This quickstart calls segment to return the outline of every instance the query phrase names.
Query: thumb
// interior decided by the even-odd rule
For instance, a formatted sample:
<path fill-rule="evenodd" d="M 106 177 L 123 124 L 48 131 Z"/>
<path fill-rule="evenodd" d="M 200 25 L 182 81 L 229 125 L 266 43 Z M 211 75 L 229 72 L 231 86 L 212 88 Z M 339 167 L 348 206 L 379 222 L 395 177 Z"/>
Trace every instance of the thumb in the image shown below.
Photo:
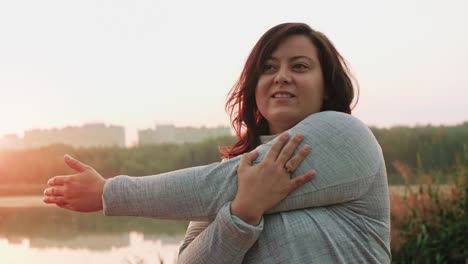
<path fill-rule="evenodd" d="M 79 173 L 83 172 L 84 171 L 90 167 L 73 158 L 69 155 L 67 153 L 64 157 L 64 160 L 68 167 L 69 167 Z"/>

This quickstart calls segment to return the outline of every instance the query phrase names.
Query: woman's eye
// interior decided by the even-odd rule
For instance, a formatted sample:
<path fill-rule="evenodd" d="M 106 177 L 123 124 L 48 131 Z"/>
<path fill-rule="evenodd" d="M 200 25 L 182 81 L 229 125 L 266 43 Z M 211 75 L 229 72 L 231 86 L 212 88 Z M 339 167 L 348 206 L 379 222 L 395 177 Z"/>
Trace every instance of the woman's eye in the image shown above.
<path fill-rule="evenodd" d="M 303 71 L 308 69 L 308 66 L 304 64 L 296 64 L 292 67 L 297 70 Z"/>
<path fill-rule="evenodd" d="M 271 64 L 265 64 L 263 67 L 263 72 L 266 73 L 271 73 L 275 71 L 275 66 Z"/>

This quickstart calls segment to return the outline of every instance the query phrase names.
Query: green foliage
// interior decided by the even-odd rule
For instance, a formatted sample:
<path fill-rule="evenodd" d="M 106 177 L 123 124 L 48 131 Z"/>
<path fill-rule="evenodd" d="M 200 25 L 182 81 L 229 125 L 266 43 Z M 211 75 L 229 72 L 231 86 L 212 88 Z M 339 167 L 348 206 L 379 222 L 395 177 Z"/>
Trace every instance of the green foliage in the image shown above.
<path fill-rule="evenodd" d="M 382 148 L 386 162 L 386 167 L 390 184 L 403 184 L 404 182 L 392 164 L 397 160 L 408 166 L 412 175 L 420 175 L 429 174 L 442 177 L 434 180 L 441 182 L 447 182 L 446 176 L 449 175 L 456 177 L 460 176 L 460 172 L 465 173 L 462 168 L 468 167 L 468 122 L 455 126 L 445 126 L 393 127 L 388 129 L 372 128 L 371 129 Z M 410 177 L 410 183 L 419 183 L 417 177 Z"/>
<path fill-rule="evenodd" d="M 421 187 L 418 194 L 413 194 L 413 197 L 420 197 L 415 204 L 416 206 L 411 208 L 409 216 L 400 228 L 400 233 L 401 237 L 404 241 L 403 245 L 397 249 L 392 249 L 393 262 L 409 264 L 416 263 L 466 263 L 468 260 L 468 227 L 468 185 L 464 183 L 457 186 L 451 194 L 445 194 L 445 198 L 441 196 L 440 192 L 430 187 L 425 190 Z"/>
<path fill-rule="evenodd" d="M 152 175 L 174 170 L 213 163 L 221 160 L 218 150 L 218 145 L 230 145 L 233 141 L 233 137 L 223 137 L 199 143 L 186 144 L 182 145 L 174 144 L 146 145 L 127 148 L 112 147 L 90 148 L 74 148 L 64 145 L 53 145 L 35 149 L 0 151 L 0 194 L 15 194 L 11 187 L 12 185 L 17 186 L 32 185 L 36 184 L 34 192 L 38 191 L 37 184 L 45 184 L 51 176 L 74 174 L 75 172 L 67 167 L 63 161 L 63 155 L 68 154 L 93 167 L 106 178 L 118 175 L 128 175 L 137 176 Z M 6 190 L 2 190 L 2 186 L 6 186 Z"/>
<path fill-rule="evenodd" d="M 235 140 L 231 137 L 225 137 L 199 143 L 179 145 L 175 144 L 147 145 L 128 148 L 111 147 L 91 148 L 73 148 L 69 146 L 59 144 L 35 149 L 8 151 L 0 151 L 0 194 L 11 194 L 15 191 L 10 185 L 36 185 L 34 192 L 38 192 L 37 184 L 44 185 L 49 178 L 56 175 L 65 175 L 75 173 L 64 165 L 63 155 L 67 153 L 92 166 L 105 177 L 112 177 L 118 175 L 130 175 L 135 176 L 152 175 L 193 166 L 204 165 L 215 162 L 220 161 L 217 145 L 227 146 Z M 393 165 L 396 160 L 406 166 L 410 174 L 421 175 L 425 173 L 438 176 L 437 182 L 447 182 L 447 176 L 456 177 L 463 175 L 467 178 L 468 158 L 468 121 L 461 125 L 446 127 L 442 126 L 438 127 L 427 126 L 423 127 L 396 127 L 388 129 L 371 128 L 383 149 L 390 184 L 399 184 L 404 183 Z M 418 178 L 410 177 L 409 183 L 418 183 Z"/>

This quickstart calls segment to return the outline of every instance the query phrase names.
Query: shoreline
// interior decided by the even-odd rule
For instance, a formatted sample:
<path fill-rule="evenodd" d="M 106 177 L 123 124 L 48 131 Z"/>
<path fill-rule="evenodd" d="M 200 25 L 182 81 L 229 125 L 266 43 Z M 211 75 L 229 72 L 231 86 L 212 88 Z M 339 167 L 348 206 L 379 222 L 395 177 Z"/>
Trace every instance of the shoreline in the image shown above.
<path fill-rule="evenodd" d="M 0 195 L 0 208 L 40 208 L 55 207 L 55 205 L 47 204 L 43 203 L 42 199 L 42 195 L 34 194 L 28 195 L 27 193 L 22 195 Z M 406 185 L 389 185 L 389 192 L 403 197 L 407 189 Z M 442 184 L 440 185 L 434 185 L 434 187 L 444 194 L 448 193 L 454 185 L 450 184 Z M 416 193 L 419 191 L 420 185 L 411 185 L 410 188 L 412 192 Z M 426 188 L 427 184 L 422 187 Z"/>
<path fill-rule="evenodd" d="M 40 208 L 55 207 L 55 205 L 49 204 L 45 204 L 42 200 L 42 196 L 40 195 L 25 195 L 19 196 L 14 195 L 16 196 L 0 196 L 0 208 Z"/>

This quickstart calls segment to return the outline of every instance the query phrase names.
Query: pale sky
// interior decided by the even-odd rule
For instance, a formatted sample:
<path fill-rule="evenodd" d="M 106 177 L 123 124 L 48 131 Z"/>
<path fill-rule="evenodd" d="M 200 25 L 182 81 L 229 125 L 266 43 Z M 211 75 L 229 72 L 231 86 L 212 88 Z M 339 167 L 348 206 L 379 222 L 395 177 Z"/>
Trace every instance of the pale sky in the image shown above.
<path fill-rule="evenodd" d="M 102 122 L 126 127 L 128 143 L 135 141 L 137 129 L 153 128 L 155 124 L 171 123 L 180 126 L 206 126 L 229 125 L 229 119 L 224 109 L 227 93 L 238 77 L 248 54 L 259 37 L 268 29 L 282 22 L 304 22 L 327 35 L 349 63 L 360 85 L 360 100 L 353 114 L 369 125 L 381 126 L 428 124 L 458 124 L 468 119 L 468 1 L 461 0 L 435 1 L 284 1 L 155 1 L 136 1 L 98 0 L 70 1 L 0 0 L 0 136 L 9 132 L 22 135 L 23 131 L 33 128 L 59 128 L 69 125 L 81 125 L 88 122 Z"/>

